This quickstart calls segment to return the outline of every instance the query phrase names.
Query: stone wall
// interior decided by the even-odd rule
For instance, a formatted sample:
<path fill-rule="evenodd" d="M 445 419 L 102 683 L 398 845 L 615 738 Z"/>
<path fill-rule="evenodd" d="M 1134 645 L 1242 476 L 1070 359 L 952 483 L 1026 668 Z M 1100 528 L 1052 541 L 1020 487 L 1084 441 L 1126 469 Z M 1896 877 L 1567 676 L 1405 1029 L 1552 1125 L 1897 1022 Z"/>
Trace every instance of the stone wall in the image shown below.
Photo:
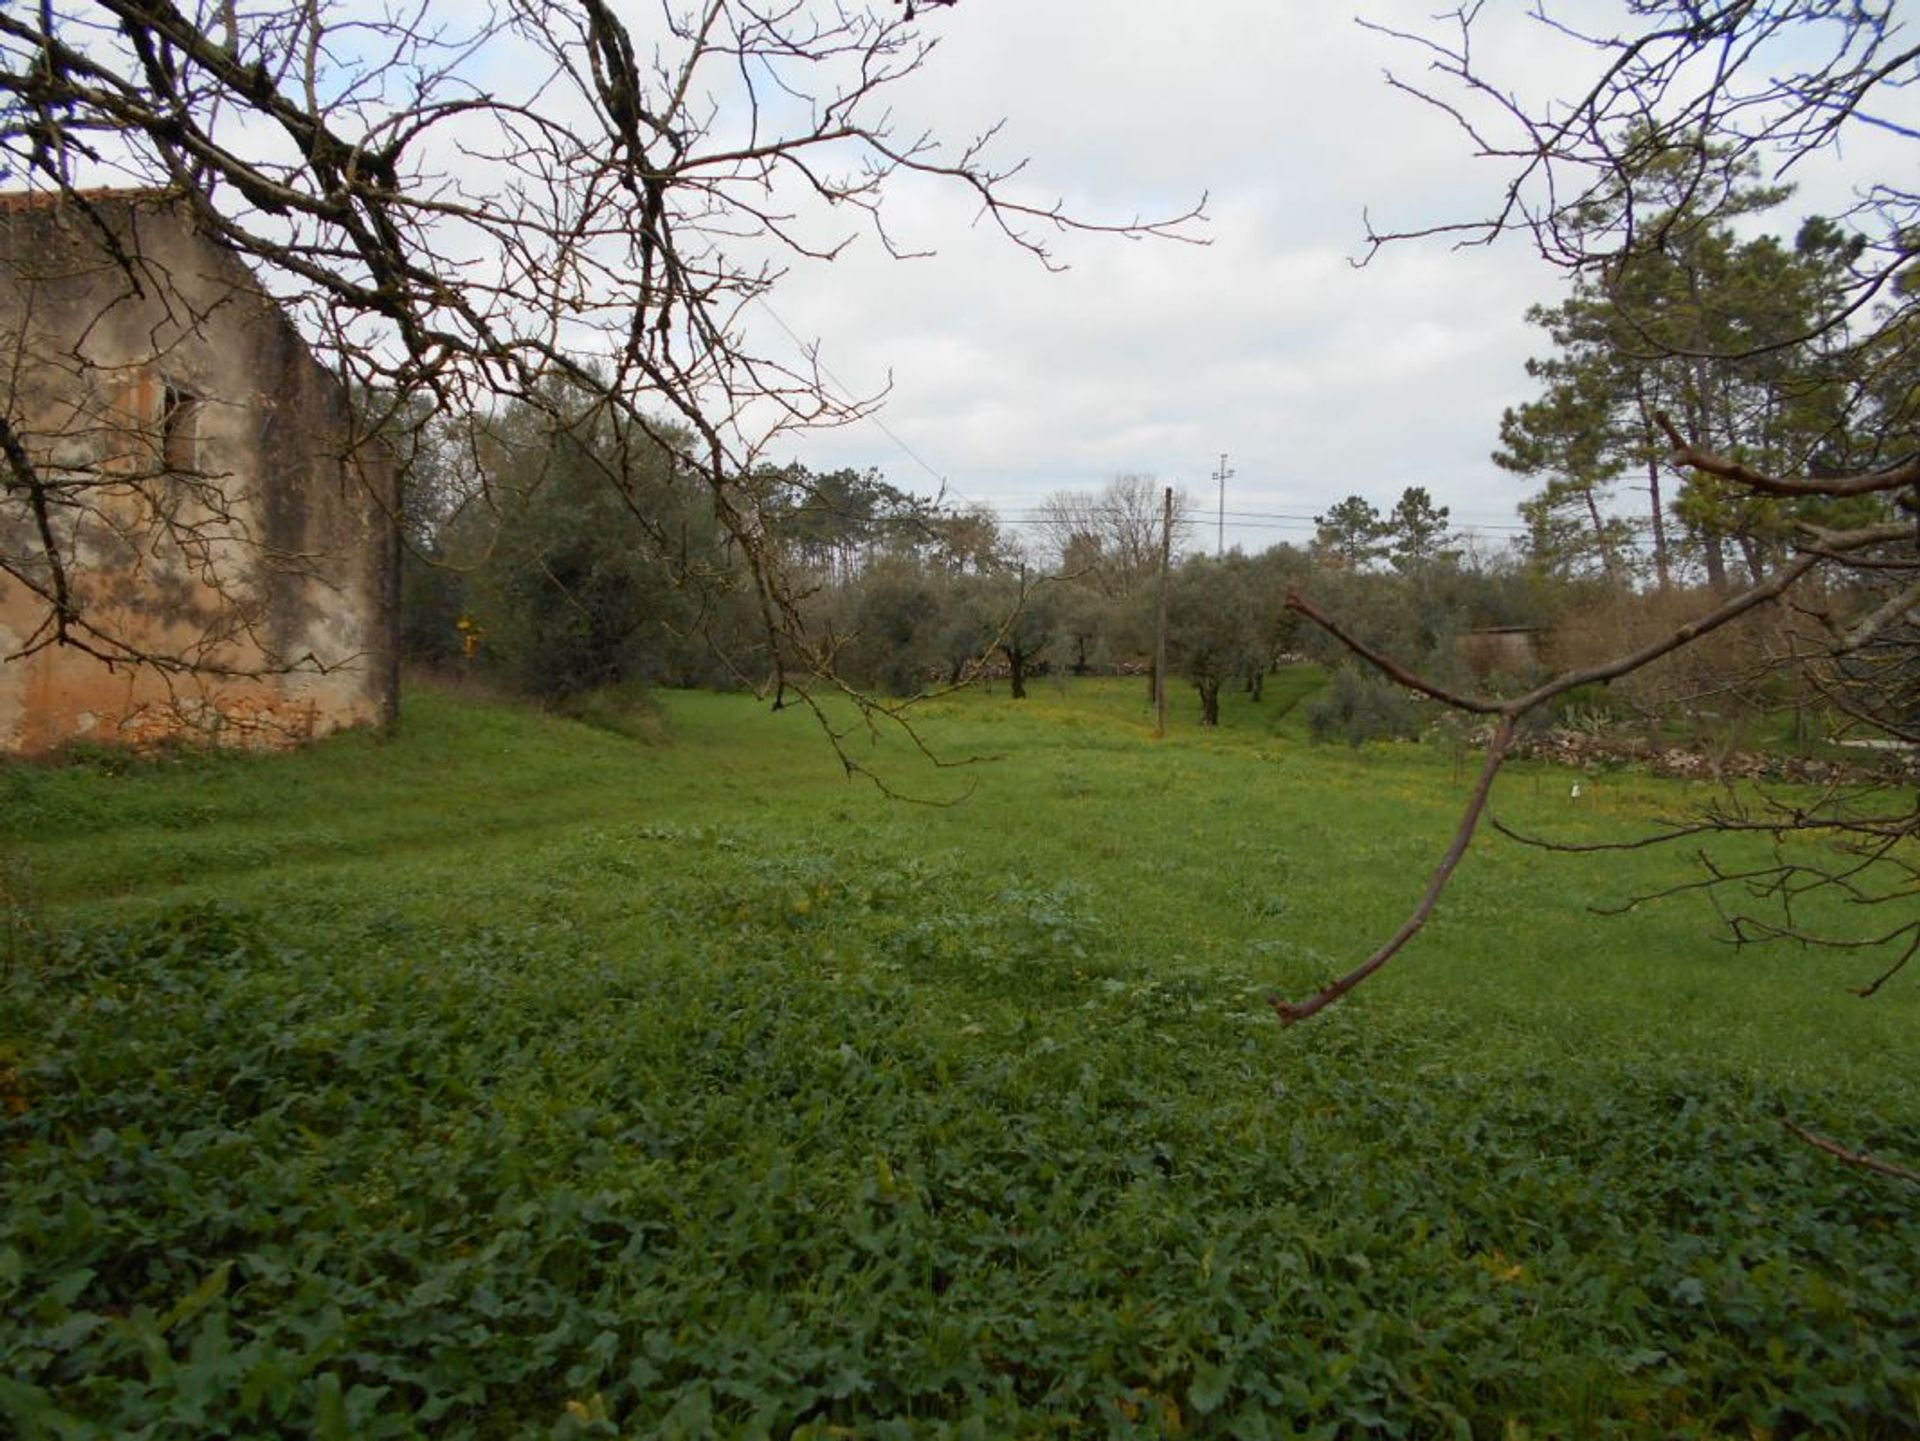
<path fill-rule="evenodd" d="M 252 746 L 292 743 L 342 727 L 391 720 L 397 689 L 397 475 L 386 448 L 357 435 L 345 394 L 236 256 L 197 232 L 187 211 L 161 196 L 105 191 L 76 202 L 0 193 L 0 407 L 41 485 L 36 492 L 14 481 L 0 496 L 0 751 L 39 753 L 77 738 L 143 745 L 171 739 Z M 71 587 L 67 643 L 53 642 L 51 593 L 60 574 Z"/>

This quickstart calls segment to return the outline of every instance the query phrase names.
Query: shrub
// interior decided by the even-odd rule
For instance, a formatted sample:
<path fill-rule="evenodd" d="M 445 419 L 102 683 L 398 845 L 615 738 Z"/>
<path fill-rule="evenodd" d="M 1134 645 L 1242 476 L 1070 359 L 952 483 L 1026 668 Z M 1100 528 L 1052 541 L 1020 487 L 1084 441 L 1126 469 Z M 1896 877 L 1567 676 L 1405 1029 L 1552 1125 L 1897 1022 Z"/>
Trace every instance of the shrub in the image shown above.
<path fill-rule="evenodd" d="M 1341 738 L 1354 748 L 1375 739 L 1413 739 L 1420 730 L 1420 707 L 1405 691 L 1343 665 L 1333 671 L 1328 686 L 1306 706 L 1306 717 L 1312 741 L 1322 744 Z"/>

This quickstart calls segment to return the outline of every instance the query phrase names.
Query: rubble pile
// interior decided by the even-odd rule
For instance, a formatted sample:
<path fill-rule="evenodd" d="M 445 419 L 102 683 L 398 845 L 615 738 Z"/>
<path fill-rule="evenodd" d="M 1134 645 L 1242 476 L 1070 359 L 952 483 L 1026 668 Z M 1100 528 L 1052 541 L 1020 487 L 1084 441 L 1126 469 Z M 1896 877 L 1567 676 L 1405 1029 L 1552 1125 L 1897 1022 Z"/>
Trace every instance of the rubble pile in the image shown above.
<path fill-rule="evenodd" d="M 1557 727 L 1519 739 L 1514 747 L 1517 756 L 1590 770 L 1625 765 L 1640 766 L 1659 776 L 1699 780 L 1764 780 L 1818 785 L 1874 780 L 1920 781 L 1920 747 L 1863 748 L 1845 758 L 1723 748 L 1696 742 L 1655 745 L 1644 735 L 1627 735 Z"/>

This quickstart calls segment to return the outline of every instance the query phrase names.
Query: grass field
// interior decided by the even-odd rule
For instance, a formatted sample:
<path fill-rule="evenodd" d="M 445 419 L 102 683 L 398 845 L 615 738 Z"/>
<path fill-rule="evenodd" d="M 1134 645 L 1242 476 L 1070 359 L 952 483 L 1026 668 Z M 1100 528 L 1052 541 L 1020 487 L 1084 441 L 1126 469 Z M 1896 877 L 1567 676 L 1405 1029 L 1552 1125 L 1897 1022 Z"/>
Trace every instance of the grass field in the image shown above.
<path fill-rule="evenodd" d="M 1168 740 L 1151 740 L 1140 682 L 1040 683 L 1028 703 L 971 693 L 926 708 L 924 735 L 955 766 L 932 768 L 896 735 L 860 751 L 910 803 L 846 778 L 809 718 L 732 697 L 677 693 L 607 729 L 416 686 L 397 741 L 348 736 L 290 757 L 0 768 L 0 898 L 10 930 L 0 1013 L 0 1413 L 20 1435 L 1707 1435 L 1910 1435 L 1920 1424 L 1920 1225 L 1912 1189 L 1838 1164 L 1787 1133 L 1782 1113 L 1910 1166 L 1920 1159 L 1920 986 L 1855 999 L 1869 960 L 1723 947 L 1701 903 L 1670 901 L 1599 921 L 1586 911 L 1677 880 L 1685 857 L 1647 850 L 1600 862 L 1481 842 L 1436 921 L 1395 966 L 1325 1017 L 1283 1032 L 1265 1004 L 1350 966 L 1405 913 L 1450 828 L 1473 767 L 1435 747 L 1311 748 L 1289 703 L 1300 674 L 1201 733 L 1182 694 Z M 1588 776 L 1514 767 L 1495 811 L 1573 839 L 1626 835 L 1687 793 L 1625 772 Z"/>

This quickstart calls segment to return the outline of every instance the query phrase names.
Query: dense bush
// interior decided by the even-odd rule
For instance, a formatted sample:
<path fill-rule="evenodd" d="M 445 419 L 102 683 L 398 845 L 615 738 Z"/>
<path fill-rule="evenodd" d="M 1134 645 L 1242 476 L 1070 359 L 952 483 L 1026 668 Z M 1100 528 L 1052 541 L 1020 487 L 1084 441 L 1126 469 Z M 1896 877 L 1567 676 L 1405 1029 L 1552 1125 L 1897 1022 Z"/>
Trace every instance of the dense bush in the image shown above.
<path fill-rule="evenodd" d="M 765 650 L 744 578 L 723 540 L 710 503 L 659 441 L 583 407 L 580 397 L 556 381 L 536 404 L 516 403 L 495 416 L 445 422 L 438 447 L 417 452 L 407 484 L 421 514 L 411 517 L 401 580 L 401 640 L 407 658 L 440 671 L 475 676 L 512 692 L 549 703 L 628 683 L 717 686 L 737 682 L 741 668 L 760 670 Z"/>
<path fill-rule="evenodd" d="M 1349 664 L 1337 666 L 1330 674 L 1328 685 L 1306 703 L 1305 714 L 1310 733 L 1316 744 L 1340 740 L 1355 748 L 1375 739 L 1411 739 L 1419 735 L 1423 714 L 1419 701 L 1400 688 Z"/>

